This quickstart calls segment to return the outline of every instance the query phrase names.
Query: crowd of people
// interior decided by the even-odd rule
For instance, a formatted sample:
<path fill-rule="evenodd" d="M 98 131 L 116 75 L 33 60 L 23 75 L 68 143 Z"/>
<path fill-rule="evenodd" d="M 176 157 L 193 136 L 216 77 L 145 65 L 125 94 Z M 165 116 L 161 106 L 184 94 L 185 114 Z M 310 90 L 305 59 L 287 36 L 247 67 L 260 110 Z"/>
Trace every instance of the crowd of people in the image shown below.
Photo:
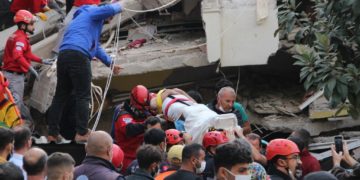
<path fill-rule="evenodd" d="M 122 148 L 115 144 L 110 134 L 104 131 L 95 131 L 91 132 L 85 146 L 86 156 L 80 164 L 76 166 L 74 159 L 69 153 L 55 152 L 49 155 L 42 149 L 32 145 L 31 132 L 27 126 L 17 126 L 12 129 L 0 127 L 0 179 L 17 180 L 27 179 L 32 180 L 61 180 L 111 179 L 142 180 L 177 180 L 181 179 L 208 180 L 214 179 L 227 180 L 309 180 L 330 180 L 334 179 L 347 180 L 359 179 L 359 163 L 350 155 L 347 143 L 343 144 L 343 151 L 337 153 L 333 145 L 332 147 L 333 168 L 329 171 L 322 171 L 319 162 L 308 152 L 306 143 L 302 136 L 307 136 L 308 132 L 303 129 L 295 131 L 286 139 L 272 139 L 265 148 L 259 147 L 266 158 L 266 162 L 255 161 L 254 154 L 255 144 L 253 139 L 255 135 L 251 133 L 244 137 L 241 130 L 233 141 L 223 131 L 215 130 L 206 133 L 201 144 L 193 143 L 190 136 L 175 129 L 169 129 L 165 130 L 160 127 L 162 122 L 159 117 L 155 124 L 148 126 L 142 136 L 142 141 L 136 149 L 134 159 L 126 166 L 125 156 L 129 157 Z M 340 166 L 342 160 L 347 164 L 347 169 Z M 154 121 L 155 117 L 149 117 Z"/>
<path fill-rule="evenodd" d="M 29 123 L 12 127 L 0 127 L 0 179 L 30 179 L 66 180 L 77 179 L 81 180 L 92 179 L 165 180 L 193 179 L 244 180 L 303 180 L 339 179 L 344 180 L 360 178 L 360 165 L 350 154 L 346 142 L 339 153 L 332 147 L 333 162 L 334 166 L 330 172 L 321 171 L 321 167 L 318 161 L 308 150 L 311 139 L 310 133 L 303 129 L 294 131 L 287 139 L 273 139 L 265 147 L 260 136 L 252 132 L 250 120 L 241 104 L 236 101 L 237 95 L 230 80 L 221 80 L 216 85 L 216 97 L 206 105 L 200 94 L 194 91 L 187 93 L 180 89 L 163 89 L 158 92 L 150 92 L 144 85 L 137 85 L 131 90 L 129 99 L 115 108 L 111 132 L 88 130 L 88 124 L 92 74 L 90 60 L 98 58 L 117 75 L 121 69 L 101 47 L 99 40 L 103 25 L 110 22 L 113 16 L 121 12 L 123 7 L 121 2 L 105 3 L 100 4 L 100 0 L 75 0 L 74 5 L 65 18 L 65 23 L 59 34 L 58 41 L 53 53 L 57 58 L 57 83 L 55 96 L 47 114 L 48 130 L 47 140 L 57 144 L 70 143 L 60 133 L 60 125 L 66 102 L 73 95 L 76 101 L 74 108 L 76 120 L 74 142 L 85 143 L 86 158 L 76 167 L 74 159 L 70 154 L 59 152 L 48 154 L 42 149 L 33 145 Z M 19 29 L 7 40 L 2 68 L 2 72 L 9 82 L 9 87 L 21 112 L 21 118 L 32 121 L 23 103 L 24 83 L 25 73 L 30 72 L 37 76 L 37 72 L 31 65 L 31 61 L 46 64 L 52 64 L 48 60 L 38 57 L 32 53 L 28 35 L 34 32 L 35 15 L 46 19 L 42 13 L 48 11 L 47 1 L 31 1 L 27 4 L 20 0 L 15 0 L 11 5 L 10 14 Z M 342 160 L 351 170 L 341 167 Z M 5 26 L 12 24 L 6 21 Z"/>

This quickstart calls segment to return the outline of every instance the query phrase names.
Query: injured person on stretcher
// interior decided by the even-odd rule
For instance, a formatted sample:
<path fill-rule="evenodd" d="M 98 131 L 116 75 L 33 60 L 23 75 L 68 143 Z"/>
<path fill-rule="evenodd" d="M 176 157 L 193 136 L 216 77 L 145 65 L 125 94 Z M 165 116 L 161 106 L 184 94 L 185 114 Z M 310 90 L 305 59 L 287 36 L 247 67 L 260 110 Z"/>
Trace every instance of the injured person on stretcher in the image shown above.
<path fill-rule="evenodd" d="M 173 89 L 164 89 L 159 91 L 156 96 L 150 100 L 150 109 L 157 114 L 163 114 L 166 120 L 170 121 L 175 123 L 179 121 L 183 121 L 185 131 L 190 134 L 191 134 L 193 138 L 193 142 L 201 144 L 204 134 L 210 130 L 208 129 L 221 129 L 227 132 L 229 134 L 226 136 L 234 136 L 234 131 L 242 128 L 238 125 L 236 115 L 231 113 L 219 115 L 215 112 L 211 110 L 205 105 L 196 103 L 187 93 L 180 89 L 175 88 Z"/>

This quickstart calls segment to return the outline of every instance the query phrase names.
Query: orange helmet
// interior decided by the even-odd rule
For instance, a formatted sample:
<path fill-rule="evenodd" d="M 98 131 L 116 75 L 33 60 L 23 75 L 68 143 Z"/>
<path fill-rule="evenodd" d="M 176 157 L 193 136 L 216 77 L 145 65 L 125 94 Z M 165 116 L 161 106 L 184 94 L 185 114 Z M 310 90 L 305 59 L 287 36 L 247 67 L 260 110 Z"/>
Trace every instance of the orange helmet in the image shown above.
<path fill-rule="evenodd" d="M 175 129 L 169 129 L 165 131 L 166 135 L 166 140 L 167 144 L 174 145 L 178 143 L 183 140 L 181 133 L 181 132 Z"/>
<path fill-rule="evenodd" d="M 36 17 L 33 14 L 26 10 L 20 10 L 18 11 L 17 11 L 14 17 L 14 22 L 16 23 L 23 22 L 27 24 L 28 24 L 32 23 L 36 21 Z"/>
<path fill-rule="evenodd" d="M 205 134 L 203 138 L 203 145 L 205 148 L 206 149 L 211 146 L 216 146 L 222 144 L 223 144 L 229 141 L 225 134 L 221 132 L 217 131 L 210 131 Z"/>
<path fill-rule="evenodd" d="M 131 91 L 130 103 L 137 109 L 140 110 L 145 110 L 150 104 L 151 97 L 150 93 L 146 87 L 142 85 L 136 85 Z"/>
<path fill-rule="evenodd" d="M 124 157 L 124 153 L 123 151 L 118 145 L 114 144 L 113 144 L 112 148 L 113 152 L 113 156 L 111 161 L 113 165 L 117 168 L 121 166 L 119 165 L 122 165 Z"/>
<path fill-rule="evenodd" d="M 267 146 L 266 151 L 266 156 L 267 160 L 271 160 L 272 159 L 276 156 L 279 155 L 283 156 L 287 156 L 294 153 L 300 153 L 300 151 L 295 143 L 290 140 L 286 139 L 275 139 L 271 141 L 270 142 Z"/>

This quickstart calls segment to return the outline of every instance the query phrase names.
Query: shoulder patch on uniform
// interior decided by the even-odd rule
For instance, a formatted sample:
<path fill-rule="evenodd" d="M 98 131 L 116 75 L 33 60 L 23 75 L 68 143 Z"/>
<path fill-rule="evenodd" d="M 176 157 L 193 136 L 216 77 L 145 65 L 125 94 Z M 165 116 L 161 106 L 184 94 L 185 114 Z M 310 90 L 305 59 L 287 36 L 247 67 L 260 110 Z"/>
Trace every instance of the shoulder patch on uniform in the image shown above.
<path fill-rule="evenodd" d="M 129 124 L 132 120 L 132 118 L 123 118 L 123 121 L 127 124 Z"/>
<path fill-rule="evenodd" d="M 16 47 L 17 46 L 25 47 L 25 44 L 22 42 L 17 41 L 16 43 Z"/>

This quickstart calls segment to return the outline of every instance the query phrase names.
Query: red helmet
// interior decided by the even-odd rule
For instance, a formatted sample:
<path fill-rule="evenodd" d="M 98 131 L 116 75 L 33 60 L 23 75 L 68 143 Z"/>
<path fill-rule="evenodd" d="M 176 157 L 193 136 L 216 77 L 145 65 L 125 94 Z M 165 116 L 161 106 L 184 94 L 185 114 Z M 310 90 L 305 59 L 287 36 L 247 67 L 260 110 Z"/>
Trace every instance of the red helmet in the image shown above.
<path fill-rule="evenodd" d="M 146 87 L 142 85 L 136 85 L 131 91 L 130 103 L 137 109 L 140 110 L 145 110 L 145 107 L 148 107 L 150 104 L 150 100 L 151 98 L 150 93 Z"/>
<path fill-rule="evenodd" d="M 210 131 L 205 134 L 203 138 L 203 145 L 205 148 L 206 149 L 211 146 L 216 146 L 222 144 L 223 144 L 229 141 L 225 134 L 221 132 L 217 131 Z"/>
<path fill-rule="evenodd" d="M 270 142 L 267 146 L 266 151 L 266 156 L 267 160 L 271 160 L 272 159 L 276 156 L 279 155 L 283 156 L 287 156 L 294 153 L 300 153 L 300 152 L 296 144 L 290 140 L 286 139 L 275 139 L 271 141 Z"/>
<path fill-rule="evenodd" d="M 120 164 L 121 166 L 124 158 L 124 154 L 123 150 L 118 146 L 119 145 L 113 144 L 112 148 L 113 154 L 112 160 L 111 161 L 115 168 L 116 166 L 116 168 L 120 167 Z"/>
<path fill-rule="evenodd" d="M 28 11 L 26 10 L 20 10 L 18 11 L 17 11 L 14 17 L 14 22 L 16 23 L 23 22 L 27 24 L 29 24 L 35 22 L 36 20 L 35 16 Z"/>
<path fill-rule="evenodd" d="M 167 144 L 174 145 L 178 143 L 183 140 L 181 133 L 181 132 L 175 129 L 169 129 L 165 131 L 166 135 L 166 140 Z"/>

